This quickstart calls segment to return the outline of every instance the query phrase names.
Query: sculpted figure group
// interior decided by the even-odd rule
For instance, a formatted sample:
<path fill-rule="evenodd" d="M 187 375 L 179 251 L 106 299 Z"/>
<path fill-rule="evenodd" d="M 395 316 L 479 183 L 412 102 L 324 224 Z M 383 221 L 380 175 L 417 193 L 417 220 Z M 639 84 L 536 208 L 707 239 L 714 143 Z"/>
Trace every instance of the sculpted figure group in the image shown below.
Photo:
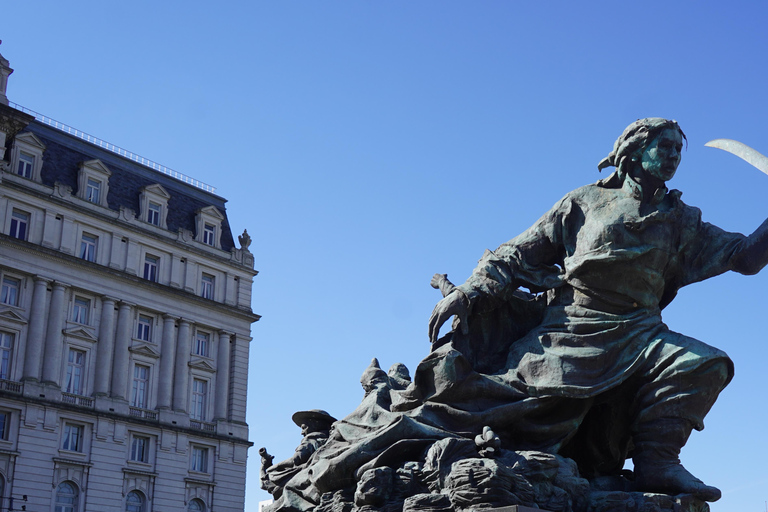
<path fill-rule="evenodd" d="M 332 425 L 326 441 L 286 479 L 278 477 L 273 511 L 295 510 L 342 511 L 366 508 L 393 510 L 465 510 L 518 504 L 559 512 L 672 511 L 702 512 L 721 495 L 718 489 L 699 480 L 682 466 L 678 457 L 692 430 L 702 430 L 704 417 L 733 375 L 733 365 L 725 353 L 700 341 L 670 330 L 661 320 L 661 311 L 682 287 L 731 270 L 744 274 L 756 274 L 768 261 L 768 220 L 749 236 L 727 232 L 702 220 L 700 211 L 682 202 L 680 192 L 666 187 L 679 166 L 685 135 L 675 121 L 650 117 L 629 125 L 597 168 L 616 168 L 609 177 L 571 192 L 525 232 L 484 256 L 465 283 L 455 287 L 439 275 L 432 281 L 444 294 L 428 321 L 432 351 L 417 367 L 412 383 L 403 367 L 387 375 L 374 363 L 362 377 L 366 398 L 352 414 Z M 453 331 L 438 340 L 440 327 L 454 316 Z M 622 470 L 629 457 L 634 462 L 634 471 Z"/>

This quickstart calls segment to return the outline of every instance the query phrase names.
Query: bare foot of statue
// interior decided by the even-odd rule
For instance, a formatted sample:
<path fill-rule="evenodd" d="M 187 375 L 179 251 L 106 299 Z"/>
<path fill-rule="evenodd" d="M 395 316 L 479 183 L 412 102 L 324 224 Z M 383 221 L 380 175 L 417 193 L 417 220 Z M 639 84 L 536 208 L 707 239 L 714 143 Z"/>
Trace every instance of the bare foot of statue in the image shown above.
<path fill-rule="evenodd" d="M 635 465 L 635 487 L 637 491 L 666 493 L 671 495 L 684 494 L 690 494 L 701 500 L 709 502 L 717 501 L 721 496 L 721 491 L 715 487 L 706 485 L 687 470 L 680 463 L 655 461 Z"/>

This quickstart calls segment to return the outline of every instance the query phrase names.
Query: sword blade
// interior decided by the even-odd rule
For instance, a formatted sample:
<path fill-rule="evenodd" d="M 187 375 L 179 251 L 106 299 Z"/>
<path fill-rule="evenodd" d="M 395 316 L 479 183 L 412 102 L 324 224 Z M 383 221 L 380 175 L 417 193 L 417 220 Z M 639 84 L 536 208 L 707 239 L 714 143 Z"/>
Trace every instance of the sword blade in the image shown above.
<path fill-rule="evenodd" d="M 768 175 L 768 157 L 767 157 L 754 149 L 740 142 L 729 139 L 716 139 L 706 143 L 705 146 L 717 148 L 728 152 L 742 159 L 759 170 Z"/>

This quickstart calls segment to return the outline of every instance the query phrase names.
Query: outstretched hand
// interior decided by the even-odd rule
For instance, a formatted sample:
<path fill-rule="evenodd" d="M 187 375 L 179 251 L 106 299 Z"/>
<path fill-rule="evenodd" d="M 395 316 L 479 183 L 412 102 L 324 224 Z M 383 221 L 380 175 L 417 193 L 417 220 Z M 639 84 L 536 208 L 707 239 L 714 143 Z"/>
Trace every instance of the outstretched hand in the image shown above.
<path fill-rule="evenodd" d="M 432 344 L 436 343 L 438 339 L 440 329 L 445 322 L 451 317 L 455 315 L 459 317 L 459 324 L 464 334 L 468 334 L 468 303 L 466 297 L 460 292 L 456 290 L 452 292 L 438 302 L 433 311 L 429 320 L 429 337 Z"/>

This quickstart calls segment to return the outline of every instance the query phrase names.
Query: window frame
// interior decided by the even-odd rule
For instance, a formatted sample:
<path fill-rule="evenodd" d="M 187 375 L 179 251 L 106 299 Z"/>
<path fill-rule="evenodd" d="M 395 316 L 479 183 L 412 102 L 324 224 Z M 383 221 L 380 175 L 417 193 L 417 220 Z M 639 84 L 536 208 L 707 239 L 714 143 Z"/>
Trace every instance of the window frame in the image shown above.
<path fill-rule="evenodd" d="M 13 307 L 19 307 L 21 303 L 21 295 L 23 287 L 23 279 L 7 275 L 3 273 L 0 278 L 0 304 Z M 16 287 L 12 286 L 15 281 Z M 13 293 L 6 294 L 7 291 Z"/>
<path fill-rule="evenodd" d="M 161 257 L 148 253 L 144 253 L 144 262 L 142 275 L 144 279 L 153 282 L 158 282 L 159 272 L 160 267 Z"/>
<path fill-rule="evenodd" d="M 133 463 L 144 464 L 150 464 L 150 451 L 152 438 L 147 435 L 139 433 L 131 434 L 131 438 L 129 450 L 129 456 L 128 461 Z M 140 443 L 143 445 L 141 449 L 141 458 L 136 458 L 136 453 L 137 447 Z"/>
<path fill-rule="evenodd" d="M 125 512 L 145 512 L 147 499 L 141 491 L 134 489 L 126 494 L 125 503 Z M 134 502 L 133 504 L 129 503 L 132 495 L 139 499 L 139 503 Z"/>
<path fill-rule="evenodd" d="M 112 173 L 104 163 L 97 159 L 81 162 L 78 177 L 78 188 L 77 197 L 89 203 L 104 207 L 108 207 L 109 179 Z M 100 183 L 98 197 L 94 198 L 91 193 L 89 180 Z"/>
<path fill-rule="evenodd" d="M 85 388 L 87 373 L 87 360 L 88 352 L 83 349 L 68 346 L 64 385 L 62 391 L 73 395 L 84 396 L 86 387 Z M 73 361 L 73 354 L 76 360 L 79 355 L 81 359 L 79 362 L 77 360 Z"/>
<path fill-rule="evenodd" d="M 131 396 L 130 403 L 131 407 L 142 409 L 150 409 L 149 404 L 151 384 L 151 366 L 136 361 L 133 366 L 131 385 Z M 146 374 L 142 377 L 136 374 L 142 370 L 146 370 Z"/>
<path fill-rule="evenodd" d="M 194 343 L 193 354 L 201 357 L 210 358 L 211 348 L 211 344 L 212 336 L 210 332 L 199 330 L 195 334 Z"/>
<path fill-rule="evenodd" d="M 31 223 L 31 213 L 25 211 L 17 208 L 12 208 L 10 217 L 8 233 L 10 237 L 24 241 L 28 240 L 29 230 Z M 23 231 L 22 234 L 18 232 Z"/>
<path fill-rule="evenodd" d="M 210 386 L 210 380 L 192 376 L 192 381 L 190 390 L 190 402 L 189 413 L 190 419 L 203 422 L 208 421 L 209 414 L 208 414 Z M 202 384 L 202 391 L 197 389 L 197 383 Z"/>
<path fill-rule="evenodd" d="M 90 325 L 91 310 L 93 302 L 90 298 L 80 295 L 74 295 L 72 301 L 72 309 L 71 322 L 82 325 Z"/>
<path fill-rule="evenodd" d="M 75 453 L 84 453 L 85 445 L 85 425 L 76 422 L 68 421 L 62 421 L 62 430 L 60 446 L 60 450 Z M 75 437 L 75 444 L 74 449 L 69 446 L 74 432 L 78 432 Z"/>
<path fill-rule="evenodd" d="M 201 272 L 200 289 L 200 297 L 211 300 L 215 300 L 215 296 L 216 276 L 205 272 Z"/>
<path fill-rule="evenodd" d="M 155 318 L 150 315 L 139 313 L 137 318 L 136 339 L 145 342 L 152 343 L 153 339 Z"/>
<path fill-rule="evenodd" d="M 46 149 L 45 144 L 36 136 L 30 132 L 22 132 L 15 136 L 13 145 L 10 156 L 10 170 L 13 175 L 24 179 L 28 179 L 40 183 L 41 181 L 41 170 L 43 163 L 43 154 Z M 18 173 L 24 156 L 31 158 L 30 176 Z M 28 159 L 26 163 L 30 163 Z"/>
<path fill-rule="evenodd" d="M 192 444 L 190 451 L 190 471 L 205 474 L 210 474 L 210 462 L 212 458 L 210 455 L 211 448 L 207 446 Z"/>
<path fill-rule="evenodd" d="M 167 229 L 167 223 L 168 203 L 171 196 L 161 185 L 156 183 L 142 188 L 139 199 L 140 209 L 140 219 L 149 224 L 163 229 Z M 152 204 L 158 208 L 151 208 Z"/>
<path fill-rule="evenodd" d="M 80 494 L 80 489 L 73 481 L 66 480 L 59 483 L 56 487 L 54 498 L 54 512 L 76 512 L 79 510 Z M 63 486 L 65 485 L 73 490 L 72 503 L 60 501 L 60 497 L 64 496 L 61 492 Z M 66 500 L 71 498 L 65 497 Z"/>
<path fill-rule="evenodd" d="M 16 332 L 12 332 L 5 330 L 0 330 L 0 379 L 7 380 L 12 380 L 12 375 L 14 364 L 14 352 L 16 344 Z M 8 340 L 10 347 L 5 347 L 4 345 L 6 340 Z"/>
<path fill-rule="evenodd" d="M 97 259 L 98 251 L 98 246 L 99 236 L 85 231 L 81 233 L 80 240 L 80 246 L 79 257 L 83 260 L 95 263 Z M 90 238 L 92 240 L 86 240 L 86 238 Z"/>

